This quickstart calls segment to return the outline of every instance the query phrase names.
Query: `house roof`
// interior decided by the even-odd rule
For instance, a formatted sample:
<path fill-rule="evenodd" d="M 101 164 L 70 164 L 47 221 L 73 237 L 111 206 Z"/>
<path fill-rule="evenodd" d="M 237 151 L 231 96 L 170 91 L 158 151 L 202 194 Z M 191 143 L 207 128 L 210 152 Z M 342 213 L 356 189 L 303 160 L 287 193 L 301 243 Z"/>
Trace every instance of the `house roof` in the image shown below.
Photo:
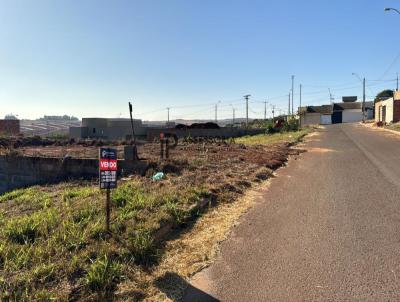
<path fill-rule="evenodd" d="M 330 105 L 324 105 L 320 106 L 311 106 L 303 107 L 301 111 L 304 113 L 313 113 L 328 114 L 332 114 L 332 106 Z"/>
<path fill-rule="evenodd" d="M 348 109 L 362 109 L 362 103 L 360 102 L 346 102 L 344 103 L 334 103 L 333 107 L 333 111 L 340 111 Z"/>

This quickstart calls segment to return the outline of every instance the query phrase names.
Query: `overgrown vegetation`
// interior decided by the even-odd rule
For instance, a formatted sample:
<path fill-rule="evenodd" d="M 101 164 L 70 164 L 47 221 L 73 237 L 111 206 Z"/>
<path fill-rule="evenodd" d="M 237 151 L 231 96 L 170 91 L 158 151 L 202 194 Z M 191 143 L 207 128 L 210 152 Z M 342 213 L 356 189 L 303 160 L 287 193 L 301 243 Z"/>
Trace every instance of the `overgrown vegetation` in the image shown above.
<path fill-rule="evenodd" d="M 284 131 L 266 135 L 263 134 L 251 136 L 247 136 L 236 139 L 236 143 L 240 143 L 250 145 L 265 145 L 281 143 L 288 142 L 292 143 L 297 141 L 312 130 L 311 128 L 305 128 L 298 131 L 288 132 Z"/>
<path fill-rule="evenodd" d="M 231 203 L 254 183 L 267 179 L 273 170 L 285 162 L 290 151 L 289 143 L 294 142 L 310 130 L 295 131 L 241 138 L 235 142 L 225 142 L 185 144 L 174 150 L 169 161 L 155 163 L 145 177 L 136 176 L 119 183 L 119 187 L 111 193 L 112 212 L 111 235 L 106 232 L 104 226 L 104 207 L 105 197 L 95 183 L 85 182 L 32 187 L 13 191 L 0 196 L 0 301 L 66 301 L 73 300 L 96 301 L 139 299 L 145 297 L 148 281 L 142 276 L 156 266 L 163 254 L 163 243 L 159 240 L 166 235 L 169 227 L 178 229 L 188 226 L 200 213 L 198 206 L 203 204 Z M 151 181 L 152 173 L 162 170 L 167 177 L 160 181 Z M 123 284 L 130 284 L 130 288 L 125 290 Z"/>

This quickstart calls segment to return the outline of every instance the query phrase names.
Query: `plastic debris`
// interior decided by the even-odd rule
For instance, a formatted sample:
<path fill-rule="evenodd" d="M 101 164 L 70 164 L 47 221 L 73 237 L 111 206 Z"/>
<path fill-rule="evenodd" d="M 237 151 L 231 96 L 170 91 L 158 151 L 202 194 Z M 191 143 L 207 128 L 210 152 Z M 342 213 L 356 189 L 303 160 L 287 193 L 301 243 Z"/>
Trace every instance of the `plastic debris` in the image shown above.
<path fill-rule="evenodd" d="M 155 181 L 158 181 L 163 179 L 164 178 L 164 174 L 163 172 L 159 172 L 155 174 L 154 174 L 152 178 L 154 182 Z"/>

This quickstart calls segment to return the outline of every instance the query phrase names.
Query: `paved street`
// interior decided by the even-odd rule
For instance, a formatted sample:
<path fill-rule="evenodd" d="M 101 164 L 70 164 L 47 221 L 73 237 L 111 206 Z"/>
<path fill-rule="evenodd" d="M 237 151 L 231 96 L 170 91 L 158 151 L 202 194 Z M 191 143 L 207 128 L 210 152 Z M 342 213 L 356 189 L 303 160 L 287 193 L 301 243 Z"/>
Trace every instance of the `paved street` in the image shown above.
<path fill-rule="evenodd" d="M 400 301 L 400 135 L 370 129 L 358 124 L 329 125 L 306 143 L 307 152 L 297 160 L 292 160 L 288 166 L 280 170 L 261 200 L 241 219 L 241 224 L 234 229 L 229 239 L 222 244 L 220 256 L 212 266 L 196 276 L 192 283 L 193 287 L 187 291 L 185 301 L 376 301 Z M 201 291 L 208 294 L 202 297 Z"/>

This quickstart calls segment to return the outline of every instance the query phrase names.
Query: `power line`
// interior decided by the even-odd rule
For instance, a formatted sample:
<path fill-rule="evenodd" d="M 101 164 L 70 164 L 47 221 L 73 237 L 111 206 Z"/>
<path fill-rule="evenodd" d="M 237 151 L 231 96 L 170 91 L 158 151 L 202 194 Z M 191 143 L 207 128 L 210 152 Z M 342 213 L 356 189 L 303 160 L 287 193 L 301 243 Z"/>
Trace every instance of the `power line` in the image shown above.
<path fill-rule="evenodd" d="M 393 60 L 391 64 L 390 64 L 386 70 L 380 78 L 381 79 L 383 79 L 389 72 L 396 63 L 397 61 L 400 57 L 400 51 Z"/>

